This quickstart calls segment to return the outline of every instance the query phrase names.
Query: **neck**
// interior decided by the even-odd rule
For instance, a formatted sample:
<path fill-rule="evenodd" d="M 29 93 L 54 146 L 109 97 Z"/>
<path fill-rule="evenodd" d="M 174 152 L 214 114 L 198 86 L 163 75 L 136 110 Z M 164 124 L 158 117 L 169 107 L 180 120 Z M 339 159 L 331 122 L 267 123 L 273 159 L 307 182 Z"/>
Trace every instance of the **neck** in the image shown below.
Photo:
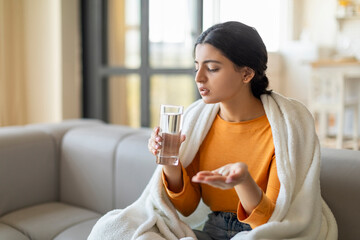
<path fill-rule="evenodd" d="M 265 114 L 265 111 L 262 104 L 261 100 L 256 98 L 253 95 L 246 100 L 244 102 L 244 100 L 237 102 L 228 103 L 222 102 L 220 103 L 220 107 L 219 114 L 222 119 L 229 122 L 239 122 L 251 120 L 262 116 Z"/>

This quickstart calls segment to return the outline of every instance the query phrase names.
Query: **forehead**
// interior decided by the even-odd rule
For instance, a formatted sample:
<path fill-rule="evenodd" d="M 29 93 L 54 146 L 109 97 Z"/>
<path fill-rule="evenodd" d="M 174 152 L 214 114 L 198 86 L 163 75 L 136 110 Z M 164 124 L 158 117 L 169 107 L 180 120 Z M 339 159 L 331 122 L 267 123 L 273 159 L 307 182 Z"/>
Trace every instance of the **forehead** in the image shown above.
<path fill-rule="evenodd" d="M 198 44 L 195 49 L 195 61 L 199 62 L 211 59 L 212 60 L 226 60 L 226 58 L 221 51 L 210 44 L 204 43 L 206 44 Z"/>

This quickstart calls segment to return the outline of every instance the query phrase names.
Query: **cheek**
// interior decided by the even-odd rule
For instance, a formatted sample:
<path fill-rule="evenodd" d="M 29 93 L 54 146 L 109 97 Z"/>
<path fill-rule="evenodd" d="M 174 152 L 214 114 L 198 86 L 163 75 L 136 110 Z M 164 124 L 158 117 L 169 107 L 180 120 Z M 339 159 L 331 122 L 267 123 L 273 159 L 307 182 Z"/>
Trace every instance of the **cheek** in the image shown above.
<path fill-rule="evenodd" d="M 238 91 L 242 86 L 243 85 L 240 78 L 236 78 L 233 76 L 228 76 L 224 78 L 223 77 L 223 81 L 221 81 L 220 87 L 218 88 L 223 90 L 221 91 L 230 92 Z"/>

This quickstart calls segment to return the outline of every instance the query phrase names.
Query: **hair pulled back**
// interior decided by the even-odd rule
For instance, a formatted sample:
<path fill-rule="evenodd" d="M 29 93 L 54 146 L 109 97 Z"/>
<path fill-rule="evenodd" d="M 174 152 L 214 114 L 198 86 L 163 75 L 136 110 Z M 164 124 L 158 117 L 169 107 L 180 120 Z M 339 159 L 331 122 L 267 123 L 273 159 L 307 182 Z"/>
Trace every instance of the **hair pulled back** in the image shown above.
<path fill-rule="evenodd" d="M 199 36 L 195 44 L 195 49 L 198 44 L 210 44 L 222 52 L 224 56 L 230 60 L 238 67 L 242 67 L 246 66 L 254 70 L 255 74 L 250 83 L 252 93 L 256 98 L 260 98 L 260 95 L 265 94 L 270 94 L 272 90 L 267 90 L 269 83 L 269 81 L 265 73 L 267 66 L 268 57 L 266 47 L 257 31 L 254 28 L 239 22 L 232 21 L 228 22 L 220 23 L 209 28 Z"/>

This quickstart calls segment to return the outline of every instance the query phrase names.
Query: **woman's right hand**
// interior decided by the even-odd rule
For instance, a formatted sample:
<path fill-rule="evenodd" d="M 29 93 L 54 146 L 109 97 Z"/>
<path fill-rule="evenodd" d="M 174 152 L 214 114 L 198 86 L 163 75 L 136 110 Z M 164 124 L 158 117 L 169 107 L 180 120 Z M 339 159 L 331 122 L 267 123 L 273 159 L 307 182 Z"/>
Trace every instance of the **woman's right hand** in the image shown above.
<path fill-rule="evenodd" d="M 154 128 L 150 138 L 148 141 L 148 149 L 152 154 L 156 156 L 159 152 L 161 149 L 161 143 L 163 139 L 162 138 L 159 134 L 160 128 L 159 126 L 158 126 Z M 185 141 L 186 137 L 185 135 L 181 135 L 180 140 L 180 145 Z"/>
<path fill-rule="evenodd" d="M 174 192 L 179 192 L 181 191 L 183 186 L 182 177 L 181 165 L 179 164 L 175 166 L 173 165 L 163 165 L 163 171 L 165 175 L 168 185 L 168 189 L 169 189 Z M 152 154 L 156 156 L 161 149 L 161 146 L 162 138 L 159 134 L 160 129 L 159 127 L 155 127 L 148 142 L 148 149 Z M 186 137 L 185 135 L 181 135 L 180 140 L 180 144 L 185 141 Z"/>
<path fill-rule="evenodd" d="M 162 139 L 160 135 L 159 134 L 160 127 L 158 126 L 154 128 L 150 138 L 148 141 L 148 149 L 152 154 L 156 156 L 161 148 L 161 143 Z"/>

